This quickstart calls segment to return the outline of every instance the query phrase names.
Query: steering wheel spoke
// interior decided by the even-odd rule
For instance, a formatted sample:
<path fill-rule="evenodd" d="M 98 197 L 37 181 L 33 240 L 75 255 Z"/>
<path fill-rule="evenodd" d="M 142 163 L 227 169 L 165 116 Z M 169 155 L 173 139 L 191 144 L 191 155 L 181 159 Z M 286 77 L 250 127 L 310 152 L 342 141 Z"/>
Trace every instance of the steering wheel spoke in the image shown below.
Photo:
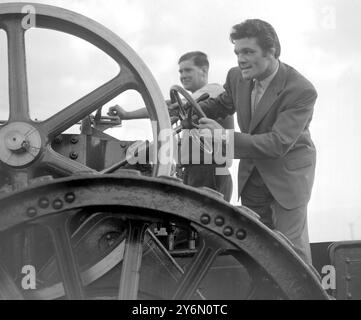
<path fill-rule="evenodd" d="M 177 101 L 179 108 L 179 113 L 180 125 L 173 128 L 174 134 L 178 134 L 184 129 L 188 129 L 199 128 L 198 124 L 195 122 L 197 118 L 201 118 L 206 117 L 204 112 L 199 105 L 198 102 L 204 100 L 210 96 L 206 93 L 202 95 L 195 101 L 190 94 L 184 89 L 177 85 L 173 85 L 170 90 L 170 96 L 173 101 Z M 191 134 L 193 141 L 197 142 L 201 150 L 211 154 L 213 151 L 212 141 L 206 138 L 205 140 L 201 138 L 197 131 L 191 130 L 190 134 Z M 185 98 L 187 102 L 190 106 L 187 110 L 184 107 L 180 94 Z"/>
<path fill-rule="evenodd" d="M 8 41 L 9 81 L 9 92 L 10 112 L 9 121 L 30 121 L 29 111 L 28 89 L 26 63 L 25 38 L 24 39 L 25 31 L 21 24 L 21 19 L 15 18 L 3 21 L 4 28 L 7 34 Z"/>

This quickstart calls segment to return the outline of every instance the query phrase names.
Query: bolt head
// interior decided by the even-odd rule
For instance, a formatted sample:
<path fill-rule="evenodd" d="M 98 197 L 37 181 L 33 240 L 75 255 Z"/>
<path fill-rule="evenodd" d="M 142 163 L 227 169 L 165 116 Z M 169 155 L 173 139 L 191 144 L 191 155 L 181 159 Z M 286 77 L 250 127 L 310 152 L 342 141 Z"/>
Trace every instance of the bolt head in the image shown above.
<path fill-rule="evenodd" d="M 247 234 L 245 230 L 243 229 L 239 229 L 236 233 L 236 235 L 237 239 L 242 240 L 244 240 L 247 236 Z"/>
<path fill-rule="evenodd" d="M 57 210 L 61 209 L 63 206 L 63 202 L 59 199 L 55 199 L 53 202 L 53 208 Z"/>
<path fill-rule="evenodd" d="M 54 138 L 54 143 L 57 144 L 61 144 L 62 140 L 62 137 L 60 136 L 58 136 Z"/>
<path fill-rule="evenodd" d="M 211 219 L 209 215 L 205 214 L 203 215 L 202 215 L 200 219 L 201 223 L 206 225 L 209 224 Z"/>
<path fill-rule="evenodd" d="M 70 141 L 71 141 L 72 145 L 73 144 L 79 143 L 77 142 L 79 141 L 77 137 L 72 137 Z"/>
<path fill-rule="evenodd" d="M 223 234 L 226 236 L 232 236 L 233 232 L 233 228 L 229 226 L 226 226 L 223 231 Z"/>
<path fill-rule="evenodd" d="M 32 208 L 28 208 L 27 212 L 27 216 L 31 218 L 35 217 L 37 214 L 37 210 L 35 208 L 31 207 Z"/>
<path fill-rule="evenodd" d="M 70 151 L 69 157 L 74 160 L 78 158 L 78 154 L 76 152 L 72 151 L 71 153 Z"/>
<path fill-rule="evenodd" d="M 223 217 L 216 217 L 215 222 L 216 225 L 219 226 L 223 226 L 225 222 Z"/>
<path fill-rule="evenodd" d="M 67 203 L 71 203 L 74 202 L 75 198 L 75 194 L 72 192 L 68 193 L 65 195 L 65 200 Z"/>
<path fill-rule="evenodd" d="M 38 202 L 39 207 L 44 209 L 48 207 L 49 205 L 49 200 L 46 198 L 40 198 Z"/>

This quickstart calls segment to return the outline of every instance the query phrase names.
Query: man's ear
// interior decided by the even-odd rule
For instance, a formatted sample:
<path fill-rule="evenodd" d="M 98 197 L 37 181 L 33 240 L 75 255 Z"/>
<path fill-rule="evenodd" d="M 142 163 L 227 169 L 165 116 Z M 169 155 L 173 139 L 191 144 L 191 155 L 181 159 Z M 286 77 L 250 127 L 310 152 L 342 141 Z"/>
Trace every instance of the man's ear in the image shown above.
<path fill-rule="evenodd" d="M 202 66 L 201 69 L 205 75 L 207 75 L 209 70 L 210 69 L 206 66 Z"/>
<path fill-rule="evenodd" d="M 270 52 L 268 53 L 274 57 L 275 57 L 276 50 L 273 46 L 273 48 L 270 48 L 268 52 Z"/>

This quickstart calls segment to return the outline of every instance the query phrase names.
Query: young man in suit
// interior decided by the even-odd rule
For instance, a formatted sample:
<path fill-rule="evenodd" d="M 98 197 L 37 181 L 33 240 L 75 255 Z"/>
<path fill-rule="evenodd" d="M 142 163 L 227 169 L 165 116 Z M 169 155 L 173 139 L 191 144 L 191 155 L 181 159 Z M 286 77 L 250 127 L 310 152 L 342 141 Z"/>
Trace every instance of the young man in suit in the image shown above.
<path fill-rule="evenodd" d="M 310 135 L 309 128 L 317 95 L 316 91 L 312 84 L 297 71 L 279 60 L 281 49 L 278 37 L 274 29 L 269 23 L 257 19 L 253 19 L 234 26 L 230 35 L 238 62 L 238 67 L 232 68 L 228 73 L 224 92 L 216 98 L 199 103 L 209 118 L 200 118 L 200 129 L 223 129 L 214 119 L 237 113 L 237 119 L 241 132 L 234 134 L 234 157 L 240 159 L 238 175 L 238 190 L 243 204 L 258 213 L 264 223 L 270 227 L 280 231 L 289 238 L 304 261 L 311 263 L 311 258 L 307 222 L 307 204 L 310 198 L 314 177 L 316 158 L 316 151 Z M 228 131 L 224 130 L 223 139 L 227 140 Z"/>
<path fill-rule="evenodd" d="M 180 80 L 184 88 L 192 93 L 193 100 L 199 98 L 202 94 L 207 93 L 211 97 L 216 97 L 224 91 L 221 85 L 214 83 L 208 83 L 209 60 L 206 54 L 199 51 L 193 51 L 184 54 L 179 59 L 178 63 Z M 233 185 L 231 176 L 228 168 L 224 168 L 222 175 L 217 175 L 215 166 L 211 165 L 197 164 L 191 164 L 189 165 L 184 165 L 183 180 L 185 184 L 196 187 L 209 187 L 223 194 L 225 200 L 229 202 L 232 195 Z M 127 111 L 117 105 L 109 108 L 109 114 L 114 115 L 118 115 L 122 120 L 148 118 L 149 116 L 146 108 L 131 111 Z M 223 119 L 217 119 L 218 123 L 223 127 L 229 129 L 234 129 L 234 123 L 233 116 L 228 115 Z M 191 159 L 190 155 L 187 156 Z"/>

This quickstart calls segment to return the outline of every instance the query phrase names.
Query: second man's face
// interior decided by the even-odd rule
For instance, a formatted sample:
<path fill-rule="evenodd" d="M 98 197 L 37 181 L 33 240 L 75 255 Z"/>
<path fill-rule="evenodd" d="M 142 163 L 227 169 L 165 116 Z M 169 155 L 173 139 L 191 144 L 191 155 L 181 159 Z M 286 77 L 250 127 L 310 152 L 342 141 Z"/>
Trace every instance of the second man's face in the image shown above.
<path fill-rule="evenodd" d="M 180 80 L 182 84 L 185 89 L 192 92 L 192 93 L 203 87 L 203 86 L 207 84 L 206 75 L 206 71 L 202 68 L 196 66 L 192 60 L 186 60 L 179 63 L 179 68 Z"/>
<path fill-rule="evenodd" d="M 248 80 L 255 79 L 262 80 L 272 73 L 272 69 L 274 65 L 275 58 L 271 52 L 264 53 L 261 47 L 259 46 L 256 38 L 242 38 L 244 39 L 234 40 L 234 51 L 237 57 L 239 67 L 241 71 L 243 79 Z"/>

